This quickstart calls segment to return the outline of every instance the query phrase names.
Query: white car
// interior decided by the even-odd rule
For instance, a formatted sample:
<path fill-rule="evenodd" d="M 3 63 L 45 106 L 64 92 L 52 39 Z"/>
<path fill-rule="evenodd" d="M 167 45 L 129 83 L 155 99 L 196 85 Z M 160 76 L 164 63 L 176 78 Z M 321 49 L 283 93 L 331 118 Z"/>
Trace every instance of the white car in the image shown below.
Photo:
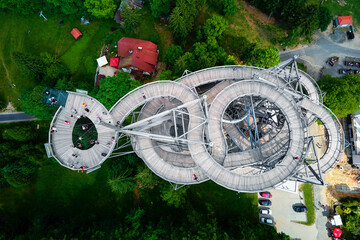
<path fill-rule="evenodd" d="M 269 209 L 260 209 L 259 212 L 260 210 L 260 214 L 267 215 L 271 215 L 272 213 L 273 212 Z"/>
<path fill-rule="evenodd" d="M 260 220 L 261 223 L 268 224 L 273 224 L 273 220 L 269 218 L 261 217 Z"/>

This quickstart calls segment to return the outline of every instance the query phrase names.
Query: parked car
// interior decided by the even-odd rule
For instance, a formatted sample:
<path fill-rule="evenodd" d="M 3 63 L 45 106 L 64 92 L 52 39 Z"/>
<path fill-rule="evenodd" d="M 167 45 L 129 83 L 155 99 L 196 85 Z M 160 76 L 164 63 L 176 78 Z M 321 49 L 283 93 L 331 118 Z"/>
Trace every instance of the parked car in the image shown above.
<path fill-rule="evenodd" d="M 293 206 L 293 210 L 296 212 L 303 212 L 307 213 L 308 211 L 306 207 L 307 206 L 301 205 L 297 206 Z"/>
<path fill-rule="evenodd" d="M 265 206 L 271 206 L 272 205 L 271 201 L 266 199 L 261 199 L 263 200 L 259 200 L 259 204 Z"/>
<path fill-rule="evenodd" d="M 260 214 L 267 215 L 271 215 L 272 213 L 271 209 L 261 209 L 259 210 Z"/>
<path fill-rule="evenodd" d="M 347 69 L 339 69 L 339 74 L 345 74 L 349 71 Z"/>
<path fill-rule="evenodd" d="M 349 30 L 348 29 L 347 34 L 348 40 L 354 39 L 354 35 L 353 31 Z"/>
<path fill-rule="evenodd" d="M 261 192 L 259 193 L 261 197 L 267 198 L 271 198 L 272 196 L 273 195 L 269 192 Z"/>
<path fill-rule="evenodd" d="M 273 220 L 269 218 L 261 217 L 260 220 L 261 223 L 268 224 L 273 224 Z"/>
<path fill-rule="evenodd" d="M 328 62 L 330 66 L 334 66 L 334 64 L 338 62 L 339 58 L 339 57 L 334 56 L 330 58 L 329 58 L 327 62 L 327 64 Z"/>
<path fill-rule="evenodd" d="M 359 70 L 351 69 L 339 69 L 339 74 L 359 74 Z"/>

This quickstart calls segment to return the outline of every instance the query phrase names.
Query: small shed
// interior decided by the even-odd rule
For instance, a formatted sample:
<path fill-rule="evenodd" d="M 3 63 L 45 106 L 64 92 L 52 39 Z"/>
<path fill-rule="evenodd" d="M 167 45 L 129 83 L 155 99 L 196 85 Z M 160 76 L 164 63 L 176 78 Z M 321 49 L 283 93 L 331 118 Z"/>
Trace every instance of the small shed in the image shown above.
<path fill-rule="evenodd" d="M 76 40 L 80 39 L 82 37 L 82 33 L 76 28 L 72 29 L 71 33 Z"/>
<path fill-rule="evenodd" d="M 334 21 L 334 26 L 335 28 L 339 28 L 348 27 L 353 25 L 352 16 L 341 16 L 337 17 Z"/>
<path fill-rule="evenodd" d="M 119 58 L 111 58 L 110 61 L 110 66 L 115 67 L 117 68 L 119 64 Z"/>
<path fill-rule="evenodd" d="M 108 62 L 105 56 L 103 56 L 99 58 L 98 57 L 97 62 L 99 67 L 100 67 L 104 66 L 108 64 Z"/>

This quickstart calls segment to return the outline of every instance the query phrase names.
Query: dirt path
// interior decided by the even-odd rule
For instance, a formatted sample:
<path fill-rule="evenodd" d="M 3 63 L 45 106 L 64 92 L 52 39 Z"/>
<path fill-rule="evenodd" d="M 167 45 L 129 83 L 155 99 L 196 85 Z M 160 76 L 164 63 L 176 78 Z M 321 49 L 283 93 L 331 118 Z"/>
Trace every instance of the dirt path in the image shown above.
<path fill-rule="evenodd" d="M 275 24 L 276 22 L 275 18 L 267 15 L 256 8 L 252 6 L 244 1 L 242 1 L 240 2 L 249 13 L 257 20 L 263 23 L 263 24 L 267 24 L 270 23 Z"/>
<path fill-rule="evenodd" d="M 6 75 L 9 81 L 9 84 L 13 82 L 12 81 L 10 77 L 9 73 L 5 64 L 2 58 L 1 60 L 2 64 L 4 69 L 5 69 Z"/>

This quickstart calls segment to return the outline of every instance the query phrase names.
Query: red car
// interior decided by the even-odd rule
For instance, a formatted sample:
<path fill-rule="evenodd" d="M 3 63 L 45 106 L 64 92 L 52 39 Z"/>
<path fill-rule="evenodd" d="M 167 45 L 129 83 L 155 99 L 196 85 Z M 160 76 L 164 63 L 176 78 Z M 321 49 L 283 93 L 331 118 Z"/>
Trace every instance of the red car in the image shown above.
<path fill-rule="evenodd" d="M 259 193 L 261 197 L 267 198 L 271 198 L 272 196 L 273 195 L 269 192 L 261 192 Z"/>

